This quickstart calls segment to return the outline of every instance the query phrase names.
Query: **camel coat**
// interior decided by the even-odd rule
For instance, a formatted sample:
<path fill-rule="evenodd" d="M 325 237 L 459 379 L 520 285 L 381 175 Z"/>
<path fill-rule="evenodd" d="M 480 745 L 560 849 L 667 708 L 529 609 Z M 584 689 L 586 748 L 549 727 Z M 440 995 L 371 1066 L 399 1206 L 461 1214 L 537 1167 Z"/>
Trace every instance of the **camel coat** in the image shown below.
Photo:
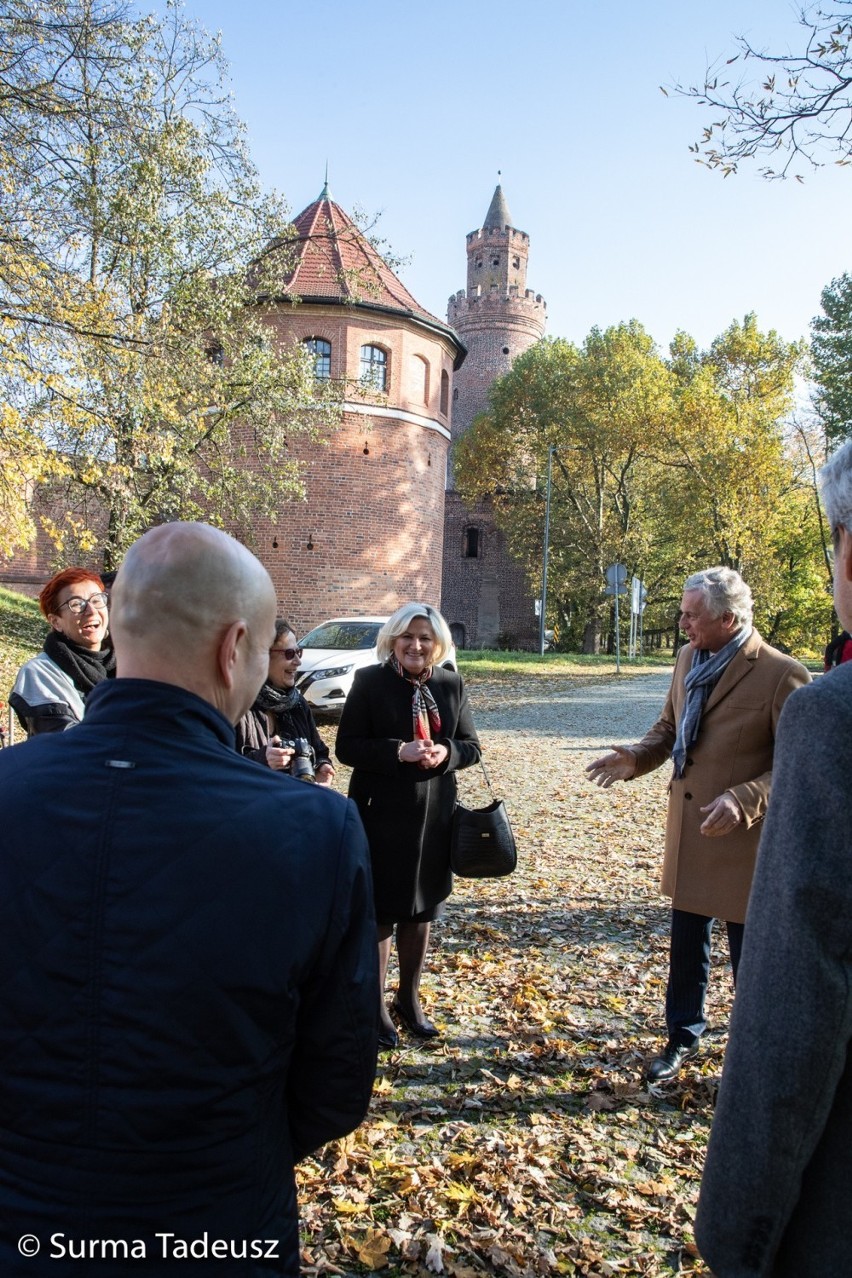
<path fill-rule="evenodd" d="M 683 777 L 670 782 L 661 888 L 676 909 L 733 922 L 744 923 L 762 823 L 768 803 L 776 728 L 783 704 L 793 690 L 811 681 L 803 665 L 766 644 L 755 630 L 731 661 L 708 698 L 701 720 L 698 737 L 688 756 Z M 631 747 L 637 758 L 635 777 L 647 774 L 670 758 L 686 696 L 684 681 L 692 663 L 693 651 L 688 645 L 679 652 L 670 690 L 661 717 L 639 743 Z M 731 792 L 740 804 L 745 820 L 727 836 L 707 837 L 698 832 L 706 814 L 699 811 L 725 791 Z"/>

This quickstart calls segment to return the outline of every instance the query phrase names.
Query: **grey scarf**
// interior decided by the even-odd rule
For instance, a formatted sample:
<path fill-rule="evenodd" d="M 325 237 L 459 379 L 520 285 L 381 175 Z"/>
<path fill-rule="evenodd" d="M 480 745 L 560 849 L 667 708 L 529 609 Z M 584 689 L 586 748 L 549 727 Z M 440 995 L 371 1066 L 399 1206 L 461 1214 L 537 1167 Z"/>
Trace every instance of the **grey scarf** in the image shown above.
<path fill-rule="evenodd" d="M 675 777 L 683 777 L 687 753 L 698 737 L 700 720 L 709 696 L 727 666 L 752 633 L 752 625 L 746 625 L 721 649 L 716 654 L 704 649 L 694 651 L 691 667 L 685 678 L 684 685 L 687 695 L 683 711 L 681 715 L 672 754 Z"/>

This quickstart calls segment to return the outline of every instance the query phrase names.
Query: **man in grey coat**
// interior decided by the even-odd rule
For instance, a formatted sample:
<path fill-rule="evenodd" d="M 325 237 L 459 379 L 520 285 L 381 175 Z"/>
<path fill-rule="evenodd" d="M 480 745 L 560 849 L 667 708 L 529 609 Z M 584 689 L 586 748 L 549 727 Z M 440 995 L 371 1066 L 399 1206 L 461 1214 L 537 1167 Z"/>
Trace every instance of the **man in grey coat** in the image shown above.
<path fill-rule="evenodd" d="M 852 1031 L 852 788 L 848 774 L 852 748 L 852 662 L 789 697 L 780 720 L 775 753 L 772 798 L 761 842 L 747 917 L 744 946 L 727 1053 L 699 1202 L 695 1233 L 701 1252 L 718 1278 L 829 1278 L 849 1272 L 849 1239 L 852 1228 L 852 1062 L 848 1056 Z M 835 546 L 834 604 L 843 626 L 852 628 L 852 444 L 845 445 L 824 468 L 820 479 Z"/>

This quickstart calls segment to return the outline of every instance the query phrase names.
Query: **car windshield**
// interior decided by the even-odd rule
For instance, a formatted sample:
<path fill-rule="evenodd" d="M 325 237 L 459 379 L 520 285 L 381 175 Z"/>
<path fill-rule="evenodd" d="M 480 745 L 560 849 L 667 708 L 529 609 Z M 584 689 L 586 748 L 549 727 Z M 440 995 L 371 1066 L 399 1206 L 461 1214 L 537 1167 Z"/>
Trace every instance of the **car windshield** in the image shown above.
<path fill-rule="evenodd" d="M 313 629 L 300 640 L 300 646 L 304 648 L 353 650 L 374 648 L 382 622 L 330 621 Z"/>

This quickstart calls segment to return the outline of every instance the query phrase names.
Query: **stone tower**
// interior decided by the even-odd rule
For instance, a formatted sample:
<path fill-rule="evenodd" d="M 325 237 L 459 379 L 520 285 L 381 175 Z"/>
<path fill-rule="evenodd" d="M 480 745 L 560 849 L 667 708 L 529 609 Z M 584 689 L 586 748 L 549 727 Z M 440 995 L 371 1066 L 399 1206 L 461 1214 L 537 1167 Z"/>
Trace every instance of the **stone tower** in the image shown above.
<path fill-rule="evenodd" d="M 468 349 L 468 355 L 455 377 L 452 412 L 452 438 L 454 443 L 467 429 L 475 417 L 489 407 L 488 393 L 495 379 L 509 371 L 514 359 L 544 335 L 547 307 L 540 294 L 525 288 L 530 236 L 514 227 L 502 188 L 498 183 L 482 227 L 467 234 L 467 287 L 448 299 L 448 321 Z M 451 476 L 446 496 L 442 591 L 442 610 L 452 628 L 458 647 L 495 647 L 499 639 L 514 647 L 533 648 L 537 642 L 538 628 L 533 598 L 522 568 L 508 555 L 503 535 L 496 529 L 488 501 L 468 510 L 454 490 Z"/>

